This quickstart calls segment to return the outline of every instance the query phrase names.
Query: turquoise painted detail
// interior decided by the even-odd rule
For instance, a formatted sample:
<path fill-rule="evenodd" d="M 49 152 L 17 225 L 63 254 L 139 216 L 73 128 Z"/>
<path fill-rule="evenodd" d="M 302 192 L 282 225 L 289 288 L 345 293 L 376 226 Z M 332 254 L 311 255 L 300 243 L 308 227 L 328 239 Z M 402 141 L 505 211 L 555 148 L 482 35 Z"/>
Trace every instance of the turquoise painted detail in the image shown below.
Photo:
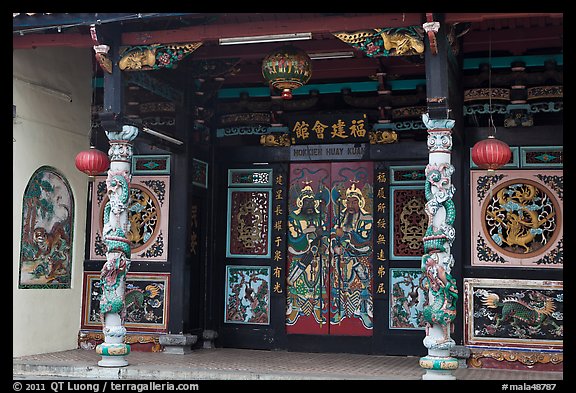
<path fill-rule="evenodd" d="M 378 91 L 378 81 L 368 81 L 366 82 L 332 83 L 333 84 L 312 84 L 303 86 L 293 90 L 291 95 L 307 95 L 313 90 L 317 90 L 320 94 L 341 93 L 343 89 L 349 89 L 353 92 L 374 92 Z M 222 89 L 218 91 L 218 98 L 239 98 L 241 93 L 246 93 L 251 97 L 270 97 L 270 89 L 267 87 L 254 87 L 252 88 L 236 88 Z M 415 90 L 417 86 L 426 84 L 426 79 L 413 79 L 409 80 L 395 80 L 386 82 L 390 90 L 396 91 L 401 90 Z"/>
<path fill-rule="evenodd" d="M 422 368 L 433 370 L 453 370 L 458 368 L 458 360 L 455 358 L 440 358 L 428 356 L 423 356 L 425 357 L 420 358 L 419 363 Z"/>
<path fill-rule="evenodd" d="M 463 60 L 463 69 L 466 70 L 477 69 L 482 64 L 492 64 L 492 68 L 510 68 L 513 62 L 524 62 L 526 67 L 544 66 L 545 62 L 551 60 L 556 61 L 557 65 L 563 65 L 563 54 L 557 54 L 555 55 L 535 55 L 519 56 L 497 57 L 492 57 L 491 61 L 487 58 L 472 58 Z"/>
<path fill-rule="evenodd" d="M 96 353 L 100 355 L 107 356 L 124 356 L 129 354 L 131 350 L 130 344 L 121 343 L 117 344 L 103 343 L 96 346 Z"/>

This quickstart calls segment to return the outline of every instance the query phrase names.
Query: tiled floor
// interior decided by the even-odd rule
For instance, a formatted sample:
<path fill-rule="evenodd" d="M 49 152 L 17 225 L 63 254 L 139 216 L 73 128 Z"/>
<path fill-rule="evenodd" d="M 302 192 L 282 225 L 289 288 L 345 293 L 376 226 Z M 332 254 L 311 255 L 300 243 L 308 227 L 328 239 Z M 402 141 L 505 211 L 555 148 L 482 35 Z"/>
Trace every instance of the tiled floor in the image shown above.
<path fill-rule="evenodd" d="M 80 349 L 61 352 L 13 358 L 13 375 L 32 376 L 84 377 L 94 379 L 224 379 L 228 380 L 275 379 L 388 379 L 417 380 L 422 378 L 424 371 L 419 365 L 418 357 L 384 356 L 349 354 L 307 353 L 217 348 L 215 349 L 197 349 L 186 355 L 144 352 L 132 352 L 127 358 L 129 362 L 128 366 L 116 369 L 99 367 L 96 363 L 102 358 L 93 351 Z M 456 379 L 469 380 L 563 380 L 563 372 L 536 372 L 488 369 L 460 368 L 454 372 Z"/>

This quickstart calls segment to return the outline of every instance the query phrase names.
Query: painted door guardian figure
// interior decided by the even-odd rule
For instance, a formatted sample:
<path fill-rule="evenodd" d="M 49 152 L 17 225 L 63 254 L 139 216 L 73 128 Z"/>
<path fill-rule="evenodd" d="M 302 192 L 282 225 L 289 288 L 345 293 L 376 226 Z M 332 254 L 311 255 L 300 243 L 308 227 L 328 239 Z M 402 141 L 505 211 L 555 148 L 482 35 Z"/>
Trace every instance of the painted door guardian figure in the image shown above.
<path fill-rule="evenodd" d="M 359 318 L 365 328 L 369 329 L 373 328 L 373 307 L 371 293 L 371 276 L 370 272 L 371 240 L 373 217 L 365 208 L 366 200 L 361 190 L 353 183 L 345 192 L 345 198 L 341 198 L 337 188 L 333 189 L 334 206 L 336 210 L 334 214 L 334 223 L 331 233 L 331 241 L 333 278 L 331 288 L 331 324 L 338 324 L 346 317 Z"/>
<path fill-rule="evenodd" d="M 289 287 L 287 315 L 287 321 L 289 325 L 295 324 L 301 315 L 307 316 L 312 315 L 317 323 L 321 325 L 326 324 L 326 318 L 323 311 L 326 294 L 324 289 L 325 279 L 328 269 L 328 242 L 326 220 L 326 215 L 324 209 L 325 201 L 321 196 L 317 197 L 310 185 L 306 184 L 302 189 L 296 201 L 297 209 L 290 212 L 288 219 L 289 250 L 293 257 L 289 267 L 287 280 Z M 328 191 L 324 189 L 324 196 L 327 197 Z"/>

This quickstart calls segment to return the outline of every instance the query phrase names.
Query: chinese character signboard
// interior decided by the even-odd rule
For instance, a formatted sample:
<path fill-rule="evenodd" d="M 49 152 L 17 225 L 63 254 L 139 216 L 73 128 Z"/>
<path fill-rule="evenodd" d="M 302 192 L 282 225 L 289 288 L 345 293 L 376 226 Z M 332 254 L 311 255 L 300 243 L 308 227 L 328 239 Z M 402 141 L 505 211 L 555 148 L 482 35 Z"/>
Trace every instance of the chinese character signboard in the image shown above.
<path fill-rule="evenodd" d="M 314 113 L 295 116 L 287 116 L 287 120 L 291 138 L 292 144 L 309 144 L 332 143 L 346 143 L 369 142 L 369 137 L 368 132 L 367 117 L 365 113 L 350 113 L 320 114 Z"/>

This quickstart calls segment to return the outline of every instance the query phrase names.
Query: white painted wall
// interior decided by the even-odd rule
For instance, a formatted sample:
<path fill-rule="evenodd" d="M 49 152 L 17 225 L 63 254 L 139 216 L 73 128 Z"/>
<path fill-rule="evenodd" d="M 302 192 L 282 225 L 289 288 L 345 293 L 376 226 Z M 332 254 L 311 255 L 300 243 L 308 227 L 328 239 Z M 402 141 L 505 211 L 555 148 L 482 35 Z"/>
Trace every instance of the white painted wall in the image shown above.
<path fill-rule="evenodd" d="M 84 252 L 86 233 L 86 201 L 89 178 L 75 168 L 76 154 L 89 147 L 90 109 L 92 93 L 91 84 L 93 69 L 91 48 L 39 48 L 29 50 L 13 50 L 13 103 L 16 107 L 16 117 L 13 121 L 13 272 L 12 278 L 13 298 L 13 356 L 19 356 L 67 350 L 76 348 L 81 318 L 82 283 Z M 73 192 L 75 210 L 72 244 L 72 280 L 70 289 L 18 289 L 21 226 L 22 222 L 22 199 L 27 184 L 34 172 L 42 165 L 52 166 L 65 176 Z M 65 92 L 71 96 L 72 102 L 51 95 L 25 81 Z"/>

